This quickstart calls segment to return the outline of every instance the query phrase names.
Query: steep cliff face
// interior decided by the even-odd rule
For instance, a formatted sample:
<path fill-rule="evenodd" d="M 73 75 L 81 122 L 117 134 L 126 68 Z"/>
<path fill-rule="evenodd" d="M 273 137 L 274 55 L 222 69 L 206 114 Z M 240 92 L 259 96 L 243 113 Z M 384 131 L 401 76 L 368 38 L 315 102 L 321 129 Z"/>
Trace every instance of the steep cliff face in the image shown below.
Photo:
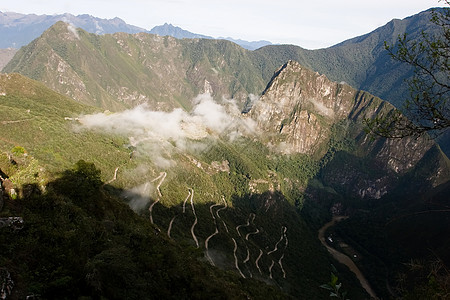
<path fill-rule="evenodd" d="M 332 82 L 324 76 L 310 70 L 293 61 L 289 61 L 276 72 L 260 100 L 255 103 L 248 114 L 256 121 L 262 133 L 264 143 L 279 152 L 287 154 L 302 153 L 311 155 L 322 160 L 325 167 L 322 171 L 322 178 L 326 184 L 359 198 L 379 198 L 397 187 L 402 177 L 409 172 L 416 170 L 419 162 L 428 159 L 432 162 L 440 161 L 433 166 L 433 171 L 423 173 L 423 180 L 430 180 L 430 185 L 435 186 L 448 178 L 448 166 L 440 151 L 432 158 L 424 158 L 435 143 L 426 137 L 417 139 L 409 138 L 389 140 L 367 136 L 364 131 L 364 120 L 391 111 L 393 106 L 363 91 L 358 91 L 343 83 Z"/>
<path fill-rule="evenodd" d="M 255 103 L 250 112 L 250 116 L 256 120 L 259 126 L 263 130 L 266 140 L 272 144 L 277 145 L 279 150 L 284 153 L 300 153 L 313 154 L 323 151 L 330 137 L 330 131 L 333 124 L 347 117 L 351 109 L 355 91 L 347 85 L 332 82 L 325 77 L 306 68 L 294 61 L 289 61 L 277 71 L 259 101 Z"/>

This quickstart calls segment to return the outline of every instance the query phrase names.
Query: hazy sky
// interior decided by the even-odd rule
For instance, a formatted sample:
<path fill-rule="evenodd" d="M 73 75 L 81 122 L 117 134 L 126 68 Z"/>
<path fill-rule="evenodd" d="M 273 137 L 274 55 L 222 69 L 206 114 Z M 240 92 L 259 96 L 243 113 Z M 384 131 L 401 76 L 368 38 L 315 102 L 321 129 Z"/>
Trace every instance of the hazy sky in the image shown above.
<path fill-rule="evenodd" d="M 247 40 L 268 40 L 274 43 L 293 44 L 312 49 L 330 46 L 350 38 L 367 33 L 395 18 L 402 19 L 432 7 L 443 6 L 444 2 L 436 0 L 321 0 L 221 0 L 130 0 L 123 1 L 114 0 L 0 0 L 0 12 L 11 11 L 22 13 L 50 14 L 59 14 L 67 12 L 74 14 L 89 14 L 97 17 L 106 18 L 118 17 L 130 24 L 149 29 L 167 22 L 192 32 L 217 37 L 229 37 Z"/>

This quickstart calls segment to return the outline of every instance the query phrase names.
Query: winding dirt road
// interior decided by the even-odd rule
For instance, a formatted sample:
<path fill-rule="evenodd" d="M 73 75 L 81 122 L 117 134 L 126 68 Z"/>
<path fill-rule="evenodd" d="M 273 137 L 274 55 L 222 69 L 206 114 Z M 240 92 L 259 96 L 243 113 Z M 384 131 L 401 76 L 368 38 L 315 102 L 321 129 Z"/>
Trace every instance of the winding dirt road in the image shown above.
<path fill-rule="evenodd" d="M 169 225 L 168 229 L 167 234 L 169 238 L 173 238 L 171 236 L 171 231 L 173 224 L 174 221 L 177 216 L 176 214 L 171 220 L 169 224 Z"/>
<path fill-rule="evenodd" d="M 160 189 L 161 184 L 162 184 L 165 179 L 167 175 L 167 173 L 165 172 L 161 172 L 159 176 L 152 180 L 151 182 L 155 182 L 156 180 L 160 179 L 160 180 L 157 186 L 157 191 L 158 195 L 157 200 L 152 203 L 149 208 L 150 218 L 150 222 L 154 225 L 152 213 L 154 205 L 160 201 L 160 199 L 162 196 Z"/>
<path fill-rule="evenodd" d="M 219 206 L 222 204 L 212 204 L 209 209 L 215 225 L 215 232 L 206 238 L 205 243 L 206 254 L 208 259 L 213 266 L 215 265 L 212 259 L 209 254 L 209 248 L 208 244 L 210 239 L 219 233 L 217 223 L 217 221 L 213 211 L 213 208 L 217 206 Z"/>
<path fill-rule="evenodd" d="M 320 241 L 326 248 L 331 255 L 339 262 L 347 266 L 356 276 L 360 282 L 362 286 L 371 297 L 375 299 L 379 299 L 371 287 L 367 280 L 359 269 L 355 264 L 351 258 L 344 254 L 331 247 L 327 244 L 324 236 L 327 229 L 335 224 L 335 223 L 347 218 L 349 218 L 345 216 L 335 216 L 331 221 L 327 223 L 319 230 L 318 237 Z"/>
<path fill-rule="evenodd" d="M 250 213 L 246 224 L 242 224 L 235 227 L 237 228 L 235 228 L 239 236 L 242 237 L 242 236 L 239 230 L 242 227 L 246 227 L 250 226 L 250 223 L 252 223 L 255 217 L 255 214 L 254 213 Z M 252 218 L 252 221 L 250 221 L 250 218 Z"/>
<path fill-rule="evenodd" d="M 262 272 L 259 265 L 259 261 L 261 258 L 263 254 L 263 252 L 260 248 L 260 252 L 259 255 L 255 261 L 255 264 L 260 274 L 262 275 Z"/>
<path fill-rule="evenodd" d="M 250 235 L 255 235 L 259 233 L 260 232 L 258 228 L 255 228 L 257 229 L 253 232 L 248 233 L 245 237 L 245 241 L 246 239 L 248 242 Z"/>
<path fill-rule="evenodd" d="M 272 269 L 275 263 L 272 259 L 271 265 L 269 267 L 269 278 L 272 279 L 273 279 L 272 273 Z"/>
<path fill-rule="evenodd" d="M 283 253 L 279 260 L 278 259 L 278 263 L 280 267 L 283 274 L 283 278 L 285 279 L 286 277 L 286 273 L 283 267 L 282 262 L 283 259 L 285 254 Z"/>
<path fill-rule="evenodd" d="M 191 233 L 194 240 L 196 244 L 196 247 L 199 248 L 199 243 L 194 231 L 196 224 L 197 226 L 198 220 L 195 209 L 193 201 L 194 191 L 195 190 L 191 189 L 191 196 L 190 200 L 191 206 L 195 219 L 193 224 L 191 227 Z"/>
<path fill-rule="evenodd" d="M 185 213 L 186 208 L 186 204 L 188 200 L 191 195 L 191 189 L 188 190 L 188 195 L 185 199 L 183 203 L 183 213 Z"/>
<path fill-rule="evenodd" d="M 228 228 L 225 222 L 220 216 L 220 211 L 224 210 L 228 207 L 227 204 L 227 203 L 224 197 L 222 195 L 222 201 L 223 201 L 225 206 L 221 208 L 216 211 L 216 214 L 219 219 L 221 219 L 222 222 L 225 229 L 228 234 L 229 232 Z"/>
<path fill-rule="evenodd" d="M 278 242 L 275 244 L 274 249 L 268 252 L 267 255 L 269 255 L 277 251 L 278 251 L 278 245 L 282 242 L 283 238 L 285 241 L 285 245 L 284 250 L 282 254 L 277 263 L 280 267 L 283 274 L 283 278 L 286 278 L 286 273 L 283 267 L 282 262 L 283 259 L 285 254 L 285 250 L 286 250 L 288 245 L 288 241 L 286 233 L 287 231 L 287 227 L 283 226 L 282 225 L 282 229 L 281 236 Z M 269 272 L 270 276 L 269 276 L 272 280 L 272 269 L 275 263 L 272 259 L 272 263 L 270 267 L 269 268 Z"/>
<path fill-rule="evenodd" d="M 282 226 L 282 232 L 281 236 L 279 240 L 275 245 L 274 249 L 268 252 L 267 254 L 270 255 L 270 254 L 275 252 L 279 249 L 278 248 L 279 243 L 284 239 L 282 238 L 286 238 L 286 234 L 287 228 L 284 226 Z"/>
<path fill-rule="evenodd" d="M 244 275 L 239 267 L 238 262 L 238 258 L 236 252 L 237 254 L 237 244 L 235 239 L 233 237 L 232 239 L 234 244 L 234 248 L 233 253 L 235 261 L 235 266 L 239 273 L 243 278 L 246 278 L 245 275 Z"/>
<path fill-rule="evenodd" d="M 16 120 L 2 121 L 0 122 L 2 125 L 11 124 L 23 122 L 29 121 L 33 119 L 34 118 L 27 118 L 29 119 Z"/>
<path fill-rule="evenodd" d="M 108 181 L 102 185 L 106 185 L 109 184 L 113 182 L 117 179 L 117 175 L 119 168 L 120 167 L 116 167 L 115 171 L 114 172 L 113 178 Z"/>

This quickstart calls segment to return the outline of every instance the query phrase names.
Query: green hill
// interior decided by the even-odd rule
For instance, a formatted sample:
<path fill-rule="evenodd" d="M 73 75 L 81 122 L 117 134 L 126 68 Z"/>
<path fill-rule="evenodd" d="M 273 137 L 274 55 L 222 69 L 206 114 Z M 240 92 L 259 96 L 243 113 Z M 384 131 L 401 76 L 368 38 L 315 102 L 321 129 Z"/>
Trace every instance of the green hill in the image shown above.
<path fill-rule="evenodd" d="M 100 295 L 110 298 L 120 298 L 125 292 L 131 298 L 141 298 L 142 293 L 156 289 L 155 294 L 177 296 L 176 286 L 195 299 L 224 292 L 223 297 L 240 299 L 242 295 L 280 295 L 275 286 L 297 298 L 328 298 L 319 286 L 328 279 L 331 260 L 322 248 L 314 233 L 298 213 L 291 190 L 296 187 L 283 184 L 284 176 L 291 176 L 303 186 L 314 173 L 313 162 L 309 173 L 297 173 L 286 157 L 273 153 L 259 143 L 244 138 L 232 143 L 225 141 L 208 142 L 201 152 L 184 153 L 171 150 L 168 154 L 175 164 L 164 171 L 166 176 L 157 175 L 161 168 L 153 161 L 155 153 L 149 151 L 144 157 L 145 144 L 134 148 L 124 136 L 82 129 L 77 119 L 82 114 L 98 112 L 97 108 L 83 105 L 50 90 L 42 84 L 17 74 L 1 76 L 2 133 L 2 151 L 0 163 L 4 194 L 8 196 L 0 213 L 4 218 L 19 216 L 24 220 L 24 228 L 18 232 L 0 227 L 0 237 L 5 241 L 16 235 L 21 236 L 12 243 L 2 243 L 1 263 L 16 281 L 14 292 L 17 297 L 34 293 L 49 298 L 64 298 L 68 288 L 75 295 Z M 354 296 L 363 294 L 353 276 L 340 266 L 342 280 Z M 227 274 L 209 266 L 208 256 Z M 195 286 L 205 280 L 209 282 L 200 293 Z M 282 244 L 277 243 L 286 226 L 287 231 Z M 216 228 L 220 231 L 209 239 L 209 251 L 205 244 Z M 183 274 L 195 274 L 191 281 L 184 279 Z M 214 283 L 211 276 L 216 276 L 224 283 Z M 149 276 L 164 279 L 164 285 L 157 279 L 148 280 Z M 94 162 L 100 169 L 94 172 L 95 166 L 82 161 Z M 128 207 L 133 207 L 140 216 L 131 212 Z M 192 195 L 191 202 L 186 203 L 187 195 Z M 198 246 L 194 242 L 192 231 L 196 235 Z M 109 277 L 116 273 L 126 277 Z M 163 270 L 158 259 L 165 261 Z M 150 189 L 139 190 L 144 184 Z M 244 238 L 253 231 L 254 237 Z M 167 231 L 172 220 L 172 232 Z M 261 287 L 255 292 L 254 283 Z M 218 162 L 228 166 L 221 169 Z M 251 260 L 245 264 L 247 254 Z M 147 221 L 150 216 L 154 225 Z"/>
<path fill-rule="evenodd" d="M 316 237 L 316 230 L 330 219 L 332 211 L 347 215 L 363 229 L 365 220 L 373 221 L 375 230 L 384 221 L 400 216 L 410 209 L 409 202 L 425 203 L 441 192 L 449 177 L 449 160 L 428 137 L 398 140 L 372 139 L 364 134 L 363 119 L 390 112 L 393 107 L 367 92 L 355 90 L 348 84 L 334 82 L 290 59 L 307 60 L 312 53 L 293 46 L 267 47 L 251 53 L 227 41 L 181 40 L 144 34 L 119 34 L 98 36 L 57 23 L 39 38 L 20 50 L 4 71 L 17 71 L 40 81 L 35 81 L 15 73 L 0 75 L 1 173 L 5 197 L 2 217 L 24 217 L 23 239 L 9 246 L 0 258 L 13 278 L 19 278 L 18 294 L 41 293 L 49 298 L 60 298 L 62 289 L 77 283 L 76 296 L 123 297 L 137 298 L 161 285 L 161 297 L 170 296 L 167 287 L 175 281 L 195 299 L 205 295 L 195 293 L 204 280 L 229 274 L 223 285 L 212 281 L 206 288 L 206 295 L 221 293 L 215 286 L 226 288 L 227 284 L 257 298 L 263 293 L 278 293 L 276 287 L 295 298 L 325 299 L 329 294 L 318 286 L 329 280 L 330 264 L 334 262 Z M 374 246 L 375 239 L 357 239 L 359 231 L 345 230 L 361 247 L 365 259 L 357 260 L 358 266 L 367 268 L 367 259 L 376 256 L 376 271 L 367 273 L 372 284 L 378 284 L 376 291 L 384 297 L 389 293 L 380 282 L 386 281 L 383 265 L 389 263 L 388 270 L 393 272 L 408 256 L 395 259 L 396 252 L 378 254 L 384 243 Z M 337 264 L 340 280 L 351 298 L 362 299 L 366 296 L 355 277 L 343 265 Z M 22 264 L 13 254 L 19 248 L 22 256 L 30 255 L 20 245 L 34 244 L 33 238 L 44 240 L 38 257 L 45 267 L 27 259 Z M 188 282 L 184 271 L 183 250 L 193 259 L 187 262 L 198 275 Z M 400 239 L 402 222 L 390 229 L 393 243 L 411 243 Z M 437 235 L 434 226 L 424 226 L 423 234 Z M 12 234 L 9 227 L 0 233 L 2 239 L 9 240 Z M 110 274 L 129 274 L 111 282 Z M 158 258 L 169 261 L 170 270 L 162 266 Z M 59 246 L 47 252 L 53 240 Z M 389 205 L 399 206 L 390 215 Z M 150 257 L 138 249 L 149 249 Z M 265 288 L 254 292 L 254 284 Z M 159 278 L 146 285 L 151 276 Z M 49 257 L 59 257 L 56 264 Z"/>
<path fill-rule="evenodd" d="M 5 183 L 5 193 L 10 194 L 1 213 L 4 217 L 19 216 L 24 219 L 23 239 L 9 246 L 2 257 L 3 263 L 18 282 L 17 293 L 40 293 L 51 298 L 60 297 L 67 286 L 78 286 L 72 292 L 78 295 L 119 295 L 131 289 L 136 296 L 161 284 L 156 282 L 135 289 L 135 284 L 158 272 L 169 278 L 185 267 L 179 251 L 171 247 L 194 248 L 199 262 L 189 262 L 191 268 L 209 269 L 208 263 L 232 273 L 226 283 L 232 285 L 237 275 L 244 285 L 238 287 L 253 294 L 250 277 L 277 287 L 297 298 L 326 298 L 327 294 L 318 287 L 328 279 L 331 259 L 319 243 L 314 231 L 330 217 L 329 208 L 339 203 L 348 209 L 367 205 L 369 199 L 379 197 L 373 191 L 382 190 L 387 180 L 395 180 L 386 189 L 412 191 L 417 183 L 413 180 L 411 185 L 397 182 L 402 176 L 396 175 L 380 162 L 390 160 L 401 143 L 394 147 L 374 141 L 366 145 L 360 134 L 362 129 L 361 119 L 369 111 L 375 111 L 382 102 L 366 93 L 360 94 L 348 87 L 328 82 L 324 77 L 291 62 L 284 66 L 270 84 L 259 103 L 274 101 L 293 84 L 303 90 L 301 98 L 291 98 L 301 104 L 288 104 L 292 108 L 298 107 L 291 122 L 299 122 L 303 109 L 316 116 L 325 130 L 325 143 L 309 153 L 283 154 L 277 149 L 265 146 L 269 140 L 244 135 L 230 140 L 240 123 L 239 118 L 219 133 L 212 126 L 207 137 L 199 138 L 159 140 L 158 148 L 152 139 L 132 145 L 125 129 L 140 118 L 138 109 L 130 110 L 133 119 L 116 118 L 127 113 L 99 113 L 97 108 L 83 105 L 50 90 L 42 84 L 17 74 L 1 75 L 1 91 L 3 144 L 0 168 L 15 189 L 14 195 Z M 156 229 L 158 238 L 169 243 L 151 250 L 150 260 L 169 255 L 171 268 L 156 272 L 157 261 L 153 261 L 139 273 L 112 286 L 108 275 L 141 265 L 142 256 L 130 247 L 145 248 L 157 242 L 136 237 L 139 244 L 128 244 L 128 232 L 137 230 L 143 226 L 138 235 L 153 236 Z M 341 90 L 336 95 L 340 98 L 344 121 L 335 120 L 330 124 L 318 97 L 312 106 L 302 102 L 316 89 L 333 91 L 334 87 Z M 418 183 L 441 167 L 441 175 L 429 182 L 439 183 L 447 177 L 446 160 L 439 162 L 440 152 L 434 151 L 412 170 Z M 12 254 L 34 248 L 19 246 L 34 243 L 33 236 L 42 240 L 37 256 L 44 266 L 27 260 L 18 263 Z M 339 276 L 345 287 L 356 298 L 365 297 L 355 278 L 341 265 Z M 112 126 L 85 129 L 87 120 L 84 114 L 103 119 L 102 127 L 110 117 Z M 94 244 L 79 244 L 92 236 L 100 235 L 104 239 Z M 149 116 L 164 113 L 165 122 L 170 123 L 174 112 L 152 112 Z M 414 154 L 425 152 L 429 143 L 419 142 Z M 46 251 L 51 244 L 44 241 L 57 241 L 58 248 Z M 67 223 L 71 220 L 88 219 L 89 223 Z M 201 115 L 196 115 L 197 119 L 186 116 L 182 124 L 198 119 Z M 2 230 L 2 238 L 10 239 L 10 231 Z M 209 276 L 199 270 L 199 282 Z M 268 127 L 279 127 L 274 119 Z M 279 142 L 276 136 L 270 141 L 274 145 Z M 95 162 L 99 171 L 92 165 L 83 161 Z M 59 238 L 68 235 L 67 244 Z M 49 257 L 62 257 L 54 263 Z M 431 189 L 422 184 L 425 194 Z M 125 204 L 140 215 L 132 214 Z M 116 257 L 126 257 L 124 261 L 118 262 Z M 190 284 L 189 291 L 198 297 Z M 135 132 L 134 139 L 144 137 Z M 334 100 L 325 104 L 335 107 Z M 416 159 L 412 156 L 406 159 L 410 162 Z M 50 220 L 42 225 L 38 220 Z M 51 229 L 59 223 L 66 225 Z M 46 207 L 55 207 L 50 213 Z M 206 289 L 205 294 L 216 292 Z M 186 282 L 179 287 L 186 289 Z"/>
<path fill-rule="evenodd" d="M 13 148 L 19 146 L 24 148 L 26 152 L 44 165 L 46 170 L 52 173 L 62 170 L 71 166 L 80 159 L 85 159 L 102 166 L 104 171 L 113 172 L 117 161 L 126 161 L 129 157 L 129 150 L 121 145 L 126 141 L 121 137 L 114 138 L 113 136 L 82 131 L 77 132 L 74 120 L 81 114 L 97 112 L 97 108 L 80 104 L 47 88 L 42 84 L 18 74 L 1 74 L 0 79 L 0 108 L 2 136 L 1 151 L 8 152 Z"/>
<path fill-rule="evenodd" d="M 45 83 L 50 88 L 84 103 L 115 111 L 145 103 L 156 109 L 168 110 L 175 107 L 181 107 L 188 109 L 192 106 L 191 99 L 199 93 L 212 89 L 213 95 L 219 99 L 223 96 L 232 97 L 244 102 L 249 91 L 255 93 L 263 88 L 264 84 L 261 78 L 255 77 L 249 57 L 249 52 L 230 42 L 221 40 L 180 40 L 170 37 L 161 37 L 144 33 L 133 35 L 119 33 L 111 35 L 98 36 L 78 29 L 76 35 L 68 29 L 67 24 L 60 22 L 53 26 L 40 37 L 27 46 L 22 48 L 4 70 L 4 72 L 17 72 Z"/>
<path fill-rule="evenodd" d="M 178 299 L 182 298 L 197 299 L 215 298 L 222 299 L 240 299 L 269 297 L 273 299 L 283 299 L 287 297 L 276 287 L 263 284 L 253 279 L 243 280 L 237 275 L 214 268 L 201 261 L 201 252 L 175 243 L 159 232 L 157 228 L 135 213 L 120 200 L 104 192 L 101 186 L 100 171 L 92 164 L 80 160 L 74 167 L 65 171 L 61 177 L 48 183 L 43 193 L 36 186 L 31 193 L 7 203 L 5 211 L 1 212 L 2 216 L 20 216 L 23 220 L 23 227 L 0 227 L 2 281 L 5 288 L 11 287 L 11 291 L 4 294 L 9 298 L 21 299 L 31 296 L 47 299 L 72 299 L 76 298 L 93 299 L 101 298 L 114 299 Z M 5 272 L 13 278 L 13 282 L 6 280 Z"/>

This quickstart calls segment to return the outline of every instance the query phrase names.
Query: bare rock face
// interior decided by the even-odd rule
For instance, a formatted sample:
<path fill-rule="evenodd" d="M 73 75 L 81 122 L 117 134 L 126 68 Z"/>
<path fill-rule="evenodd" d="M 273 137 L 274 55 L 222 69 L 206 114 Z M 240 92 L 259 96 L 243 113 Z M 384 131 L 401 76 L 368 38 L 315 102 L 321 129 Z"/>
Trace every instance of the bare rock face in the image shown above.
<path fill-rule="evenodd" d="M 363 134 L 364 119 L 372 117 L 382 110 L 394 109 L 391 105 L 365 92 L 356 90 L 344 83 L 338 83 L 330 81 L 324 76 L 310 70 L 293 61 L 289 61 L 276 72 L 260 100 L 256 102 L 249 113 L 261 129 L 267 143 L 273 145 L 283 153 L 302 153 L 323 155 L 331 136 L 331 129 L 333 125 L 344 120 L 349 121 L 349 127 L 345 133 L 358 141 L 366 154 L 371 153 L 374 158 L 395 173 L 404 173 L 414 166 L 433 145 L 433 141 L 426 138 L 408 138 L 391 140 L 381 139 L 374 140 Z"/>
<path fill-rule="evenodd" d="M 332 82 L 324 76 L 310 70 L 293 61 L 289 61 L 276 72 L 259 101 L 254 103 L 248 114 L 257 124 L 262 133 L 262 141 L 276 151 L 286 154 L 303 153 L 320 158 L 340 150 L 333 150 L 333 142 L 337 140 L 353 141 L 353 148 L 348 155 L 342 155 L 329 165 L 324 173 L 325 180 L 332 186 L 342 187 L 355 197 L 377 199 L 383 196 L 395 187 L 400 177 L 415 168 L 435 143 L 427 137 L 417 139 L 413 138 L 396 139 L 372 138 L 364 133 L 364 120 L 393 109 L 393 106 L 366 92 L 356 90 L 344 83 Z M 447 166 L 437 162 L 427 179 L 434 186 L 442 180 L 443 169 L 448 170 Z M 336 126 L 342 129 L 337 134 Z"/>
<path fill-rule="evenodd" d="M 256 120 L 258 125 L 262 130 L 268 142 L 277 145 L 277 149 L 284 153 L 300 153 L 313 154 L 321 148 L 328 140 L 332 124 L 348 115 L 351 107 L 351 99 L 355 92 L 348 85 L 331 82 L 324 76 L 303 67 L 295 61 L 289 61 L 278 70 L 259 101 L 255 103 L 250 112 L 251 117 Z"/>

